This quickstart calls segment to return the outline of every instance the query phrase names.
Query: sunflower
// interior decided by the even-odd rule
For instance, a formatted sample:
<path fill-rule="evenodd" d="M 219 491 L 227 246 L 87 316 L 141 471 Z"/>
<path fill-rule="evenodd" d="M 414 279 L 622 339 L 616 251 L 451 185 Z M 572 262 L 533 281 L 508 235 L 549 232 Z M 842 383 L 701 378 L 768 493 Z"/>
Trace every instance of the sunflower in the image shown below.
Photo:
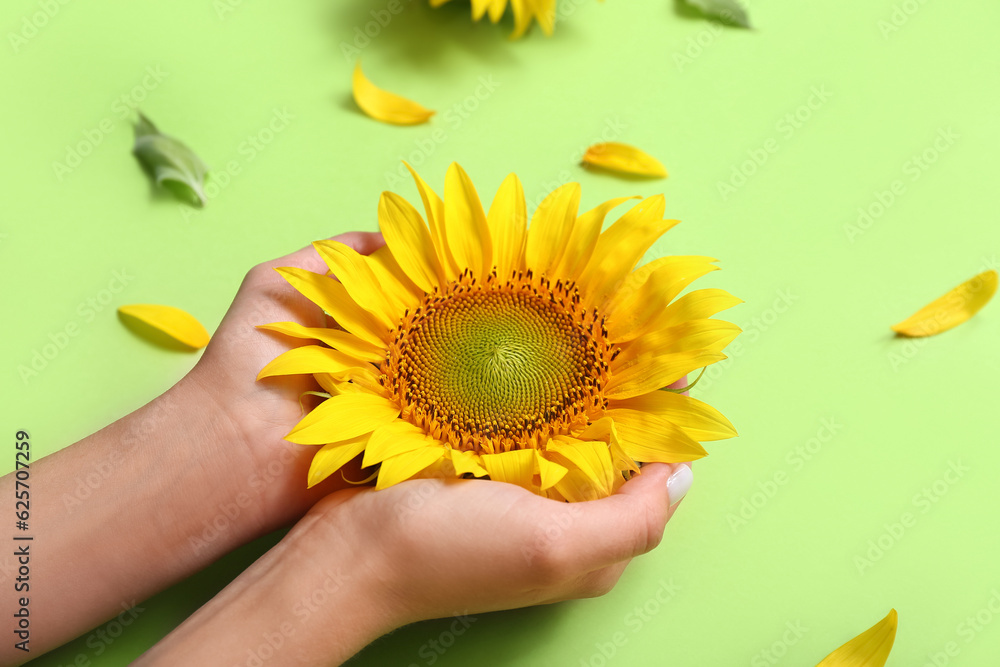
<path fill-rule="evenodd" d="M 523 35 L 530 26 L 533 19 L 537 21 L 546 35 L 552 35 L 556 16 L 556 0 L 509 0 L 514 16 L 515 29 L 511 36 L 516 39 Z M 473 20 L 479 21 L 487 12 L 492 23 L 497 23 L 506 11 L 508 0 L 471 0 Z M 450 1 L 448 0 L 430 0 L 431 6 L 436 8 Z"/>
<path fill-rule="evenodd" d="M 416 477 L 484 477 L 517 484 L 543 496 L 572 502 L 608 496 L 638 471 L 637 462 L 688 462 L 707 454 L 699 442 L 735 436 L 733 427 L 716 409 L 687 395 L 661 390 L 689 373 L 726 358 L 720 351 L 741 332 L 736 325 L 710 317 L 741 302 L 721 289 L 702 289 L 678 295 L 697 278 L 718 268 L 709 256 L 667 256 L 634 269 L 651 245 L 678 221 L 662 219 L 666 202 L 661 194 L 635 204 L 602 234 L 605 215 L 632 197 L 614 199 L 578 216 L 581 187 L 574 182 L 557 188 L 541 202 L 528 227 L 523 189 L 515 174 L 505 178 L 487 214 L 465 170 L 454 163 L 447 172 L 443 201 L 411 168 L 429 224 L 405 199 L 389 191 L 382 194 L 377 215 L 386 245 L 368 257 L 334 240 L 313 244 L 337 279 L 297 268 L 276 269 L 293 286 L 335 320 L 335 328 L 306 328 L 290 321 L 262 326 L 268 330 L 320 343 L 291 349 L 267 364 L 258 377 L 312 373 L 328 396 L 296 425 L 286 439 L 302 445 L 321 445 L 312 462 L 307 484 L 314 485 L 363 452 L 363 467 L 377 466 L 377 489 Z"/>

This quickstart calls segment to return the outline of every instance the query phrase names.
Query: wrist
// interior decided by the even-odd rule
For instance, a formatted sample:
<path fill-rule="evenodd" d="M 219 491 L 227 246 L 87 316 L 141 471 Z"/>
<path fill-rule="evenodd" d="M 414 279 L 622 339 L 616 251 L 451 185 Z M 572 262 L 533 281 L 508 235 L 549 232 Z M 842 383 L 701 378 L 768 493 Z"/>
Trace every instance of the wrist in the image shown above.
<path fill-rule="evenodd" d="M 257 493 L 252 484 L 255 468 L 229 418 L 219 410 L 218 402 L 189 375 L 169 390 L 121 422 L 120 440 L 124 452 L 137 452 L 132 457 L 139 469 L 132 472 L 156 487 L 149 500 L 161 506 L 158 515 L 164 518 L 164 535 L 173 558 L 180 562 L 190 562 L 192 572 L 230 550 L 267 532 L 272 527 L 265 525 Z"/>
<path fill-rule="evenodd" d="M 252 656 L 275 667 L 291 667 L 342 663 L 374 640 L 398 626 L 378 582 L 356 548 L 354 536 L 338 532 L 350 528 L 323 512 L 310 512 L 279 543 L 136 663 L 140 665 L 207 664 L 242 664 Z"/>
<path fill-rule="evenodd" d="M 347 605 L 353 626 L 350 631 L 355 652 L 377 638 L 411 622 L 406 606 L 398 596 L 398 588 L 392 579 L 396 569 L 390 554 L 371 539 L 371 533 L 379 527 L 359 524 L 358 518 L 361 514 L 352 502 L 353 495 L 372 491 L 351 490 L 340 492 L 321 501 L 298 523 L 282 544 L 289 553 L 295 553 L 295 574 L 289 574 L 299 585 L 299 602 L 309 599 L 318 607 L 326 606 L 321 600 L 331 600 L 336 608 L 338 599 Z M 328 613 L 315 615 L 317 619 L 323 618 L 328 622 L 339 623 L 338 615 Z M 326 626 L 326 635 L 339 643 L 343 641 Z"/>

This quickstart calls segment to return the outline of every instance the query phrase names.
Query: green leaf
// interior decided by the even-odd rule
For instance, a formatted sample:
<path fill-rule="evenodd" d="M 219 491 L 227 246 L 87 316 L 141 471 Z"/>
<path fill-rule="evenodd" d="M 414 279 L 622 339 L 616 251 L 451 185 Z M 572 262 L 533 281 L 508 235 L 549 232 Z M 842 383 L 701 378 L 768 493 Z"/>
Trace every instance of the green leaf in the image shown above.
<path fill-rule="evenodd" d="M 750 28 L 749 18 L 745 9 L 735 0 L 685 0 L 688 4 L 702 11 L 704 14 L 718 18 L 727 23 L 745 28 Z"/>
<path fill-rule="evenodd" d="M 138 120 L 135 124 L 135 140 L 133 152 L 143 166 L 155 179 L 156 184 L 165 187 L 178 197 L 202 208 L 206 203 L 204 184 L 208 168 L 188 147 L 178 140 L 168 135 L 162 134 L 150 120 L 140 113 Z"/>

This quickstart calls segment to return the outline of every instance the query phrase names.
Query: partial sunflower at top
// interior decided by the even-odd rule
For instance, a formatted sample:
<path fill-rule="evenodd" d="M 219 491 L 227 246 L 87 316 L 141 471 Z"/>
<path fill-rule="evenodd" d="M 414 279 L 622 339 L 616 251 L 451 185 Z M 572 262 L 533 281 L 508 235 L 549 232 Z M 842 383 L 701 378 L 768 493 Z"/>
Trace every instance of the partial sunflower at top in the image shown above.
<path fill-rule="evenodd" d="M 473 20 L 479 21 L 487 13 L 492 23 L 497 23 L 504 14 L 509 3 L 513 11 L 515 28 L 510 38 L 515 39 L 521 37 L 531 25 L 532 20 L 536 20 L 545 34 L 549 36 L 553 33 L 556 15 L 556 0 L 471 0 Z M 430 0 L 431 6 L 437 8 L 451 0 Z"/>
<path fill-rule="evenodd" d="M 513 483 L 552 499 L 578 501 L 608 496 L 638 471 L 637 462 L 682 462 L 706 455 L 699 442 L 735 436 L 735 429 L 717 410 L 698 400 L 662 389 L 688 374 L 725 358 L 721 351 L 741 330 L 712 316 L 741 302 L 720 289 L 701 289 L 679 296 L 695 279 L 717 269 L 709 256 L 668 256 L 634 268 L 653 243 L 678 221 L 663 219 L 665 204 L 662 194 L 637 203 L 602 234 L 605 215 L 631 198 L 614 199 L 578 216 L 581 191 L 577 183 L 566 184 L 549 194 L 535 211 L 529 227 L 523 189 L 516 175 L 507 176 L 486 213 L 467 174 L 453 164 L 446 175 L 443 200 L 414 172 L 427 220 L 401 196 L 386 191 L 379 202 L 378 220 L 387 245 L 367 257 L 336 241 L 320 241 L 313 244 L 337 279 L 296 268 L 277 269 L 298 290 L 329 314 L 340 328 L 306 328 L 290 321 L 263 327 L 295 338 L 319 341 L 286 352 L 267 365 L 258 377 L 311 373 L 329 396 L 285 436 L 293 443 L 321 446 L 312 462 L 308 483 L 314 485 L 363 452 L 363 466 L 377 466 L 378 489 L 415 477 L 483 477 Z"/>

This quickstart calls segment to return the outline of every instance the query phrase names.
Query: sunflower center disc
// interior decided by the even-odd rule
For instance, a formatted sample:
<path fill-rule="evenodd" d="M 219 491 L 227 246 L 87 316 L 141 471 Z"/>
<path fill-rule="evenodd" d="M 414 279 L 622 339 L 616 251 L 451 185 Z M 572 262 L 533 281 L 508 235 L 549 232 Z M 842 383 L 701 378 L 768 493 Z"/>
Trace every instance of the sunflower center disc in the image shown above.
<path fill-rule="evenodd" d="M 532 446 L 532 435 L 566 431 L 573 418 L 589 404 L 604 370 L 604 348 L 593 336 L 593 318 L 576 308 L 570 290 L 561 286 L 556 290 L 518 289 L 514 286 L 475 286 L 458 284 L 451 294 L 431 296 L 421 307 L 405 319 L 390 350 L 387 375 L 401 403 L 404 416 L 431 434 L 460 448 L 490 452 Z M 603 339 L 599 323 L 597 339 Z"/>

